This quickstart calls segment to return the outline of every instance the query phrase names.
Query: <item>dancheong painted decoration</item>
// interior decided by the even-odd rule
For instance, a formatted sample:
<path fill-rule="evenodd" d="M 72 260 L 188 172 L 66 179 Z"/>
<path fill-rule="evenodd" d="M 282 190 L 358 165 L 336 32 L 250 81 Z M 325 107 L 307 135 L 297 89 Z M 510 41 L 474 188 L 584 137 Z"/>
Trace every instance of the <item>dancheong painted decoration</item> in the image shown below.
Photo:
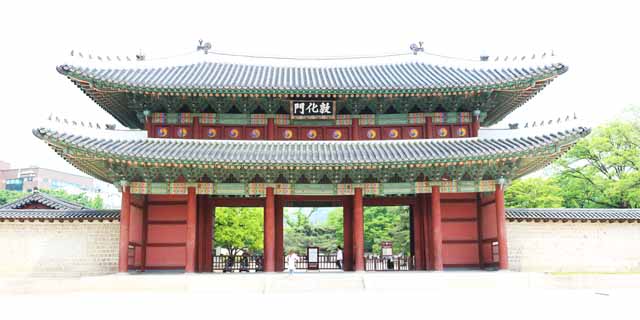
<path fill-rule="evenodd" d="M 214 207 L 264 207 L 264 272 L 284 270 L 282 210 L 288 204 L 310 202 L 344 207 L 344 269 L 361 271 L 367 267 L 363 249 L 363 206 L 406 205 L 411 209 L 411 245 L 410 270 L 439 270 L 456 267 L 481 268 L 507 268 L 504 202 L 503 191 L 510 181 L 546 166 L 590 132 L 585 127 L 526 136 L 511 134 L 484 136 L 480 127 L 494 125 L 568 70 L 564 64 L 530 67 L 465 69 L 418 62 L 364 66 L 292 67 L 201 62 L 196 64 L 151 68 L 102 69 L 89 66 L 61 65 L 56 69 L 127 128 L 145 130 L 148 138 L 128 139 L 97 138 L 37 127 L 32 132 L 72 165 L 94 177 L 114 184 L 123 190 L 119 270 L 176 269 L 204 272 L 212 271 L 212 223 Z"/>

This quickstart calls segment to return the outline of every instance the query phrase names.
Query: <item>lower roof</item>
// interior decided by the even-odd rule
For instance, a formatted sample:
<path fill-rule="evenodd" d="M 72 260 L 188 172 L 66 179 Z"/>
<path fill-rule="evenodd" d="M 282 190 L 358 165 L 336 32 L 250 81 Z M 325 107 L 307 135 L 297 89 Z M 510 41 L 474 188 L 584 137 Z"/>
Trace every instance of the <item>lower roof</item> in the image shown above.
<path fill-rule="evenodd" d="M 549 220 L 554 221 L 640 221 L 640 209 L 623 209 L 601 208 L 508 208 L 506 211 L 506 217 L 508 220 L 543 221 Z"/>
<path fill-rule="evenodd" d="M 0 221 L 10 220 L 91 220 L 119 220 L 120 214 L 120 210 L 95 210 L 91 209 L 77 210 L 63 210 L 41 209 L 2 209 L 0 212 Z"/>
<path fill-rule="evenodd" d="M 109 171 L 115 166 L 135 167 L 139 172 L 177 171 L 185 177 L 215 169 L 230 173 L 234 170 L 257 172 L 274 172 L 278 170 L 295 170 L 301 172 L 328 170 L 343 172 L 356 169 L 377 171 L 384 170 L 396 171 L 407 170 L 424 171 L 431 167 L 461 167 L 478 166 L 495 161 L 508 161 L 516 163 L 511 178 L 516 178 L 544 166 L 567 150 L 581 138 L 589 133 L 590 129 L 580 128 L 531 137 L 432 139 L 367 141 L 249 141 L 173 139 L 128 139 L 118 140 L 94 138 L 59 132 L 43 128 L 33 130 L 34 135 L 47 143 L 60 155 L 73 165 L 88 174 L 105 181 L 116 182 L 119 177 L 110 176 Z"/>

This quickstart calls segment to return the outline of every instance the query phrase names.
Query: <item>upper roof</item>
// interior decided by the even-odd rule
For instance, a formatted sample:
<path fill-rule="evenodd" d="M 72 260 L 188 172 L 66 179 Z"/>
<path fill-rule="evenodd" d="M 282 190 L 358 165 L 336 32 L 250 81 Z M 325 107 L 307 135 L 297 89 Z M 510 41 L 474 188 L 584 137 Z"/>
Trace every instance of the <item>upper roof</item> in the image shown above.
<path fill-rule="evenodd" d="M 543 220 L 561 221 L 574 220 L 601 221 L 626 221 L 633 220 L 640 221 L 640 209 L 621 209 L 599 208 L 508 208 L 506 211 L 506 218 L 510 220 L 532 220 L 536 221 Z"/>
<path fill-rule="evenodd" d="M 39 209 L 0 209 L 0 221 L 7 220 L 119 220 L 120 210 L 96 210 L 92 209 L 78 210 L 61 210 Z"/>
<path fill-rule="evenodd" d="M 209 92 L 213 90 L 251 90 L 275 92 L 283 90 L 304 93 L 336 93 L 421 92 L 436 91 L 446 89 L 469 89 L 498 88 L 517 82 L 549 77 L 565 72 L 568 68 L 561 64 L 555 64 L 532 68 L 468 69 L 438 66 L 419 62 L 381 65 L 338 67 L 284 67 L 204 62 L 195 64 L 167 67 L 140 69 L 99 69 L 68 65 L 62 65 L 57 68 L 60 73 L 71 77 L 76 76 L 144 90 L 150 90 L 190 92 Z"/>
<path fill-rule="evenodd" d="M 13 202 L 2 205 L 0 209 L 21 209 L 28 205 L 35 204 L 40 204 L 52 209 L 59 210 L 77 210 L 86 209 L 82 205 L 54 197 L 45 193 L 40 192 L 36 191 L 28 195 Z"/>
<path fill-rule="evenodd" d="M 119 140 L 92 138 L 40 128 L 33 131 L 34 135 L 45 141 L 68 161 L 83 171 L 106 181 L 114 180 L 107 175 L 106 162 L 123 161 L 132 165 L 163 167 L 182 166 L 206 168 L 216 166 L 239 166 L 245 169 L 271 170 L 280 166 L 295 166 L 301 169 L 328 166 L 343 168 L 362 165 L 374 168 L 378 166 L 393 165 L 409 166 L 433 164 L 438 165 L 464 165 L 464 161 L 487 161 L 514 158 L 533 158 L 532 162 L 523 163 L 516 175 L 518 176 L 537 169 L 565 151 L 581 137 L 589 134 L 589 129 L 581 128 L 532 137 L 502 138 L 475 138 L 365 141 L 253 141 L 157 139 L 152 138 Z"/>
<path fill-rule="evenodd" d="M 564 64 L 552 64 L 540 67 L 520 68 L 478 68 L 474 69 L 447 67 L 417 62 L 376 65 L 336 67 L 289 67 L 204 62 L 170 67 L 117 69 L 101 69 L 71 65 L 57 66 L 58 71 L 69 78 L 103 108 L 126 126 L 134 128 L 143 128 L 140 114 L 144 108 L 155 108 L 154 103 L 135 96 L 153 94 L 203 97 L 211 99 L 227 95 L 235 97 L 258 96 L 285 98 L 306 97 L 346 97 L 350 98 L 378 96 L 388 97 L 471 96 L 466 103 L 455 103 L 472 109 L 479 108 L 488 113 L 483 124 L 490 125 L 498 121 L 538 92 L 559 75 L 568 70 Z M 436 106 L 445 102 L 438 99 L 437 103 L 417 103 L 422 107 L 429 105 Z M 496 96 L 484 96 L 479 99 L 474 94 L 496 92 Z"/>

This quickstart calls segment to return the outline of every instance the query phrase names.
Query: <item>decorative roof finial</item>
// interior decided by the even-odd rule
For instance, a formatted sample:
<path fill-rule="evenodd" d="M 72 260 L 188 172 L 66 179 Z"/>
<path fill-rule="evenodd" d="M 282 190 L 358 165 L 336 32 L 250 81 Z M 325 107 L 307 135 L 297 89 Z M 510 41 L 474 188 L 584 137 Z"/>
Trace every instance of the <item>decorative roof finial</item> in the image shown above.
<path fill-rule="evenodd" d="M 424 52 L 423 43 L 422 41 L 418 42 L 419 45 L 417 45 L 414 43 L 410 45 L 410 50 L 414 53 L 412 54 L 417 55 L 418 52 Z"/>
<path fill-rule="evenodd" d="M 208 51 L 212 49 L 212 44 L 209 42 L 203 43 L 203 40 L 201 39 L 199 40 L 199 44 L 197 47 L 197 51 L 204 51 L 205 54 L 208 54 Z"/>

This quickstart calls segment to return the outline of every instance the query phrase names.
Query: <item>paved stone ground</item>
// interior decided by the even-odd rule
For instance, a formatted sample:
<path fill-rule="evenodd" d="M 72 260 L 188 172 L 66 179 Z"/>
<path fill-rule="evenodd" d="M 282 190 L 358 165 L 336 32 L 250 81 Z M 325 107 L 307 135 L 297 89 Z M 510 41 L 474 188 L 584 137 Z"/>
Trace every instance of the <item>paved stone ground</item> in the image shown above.
<path fill-rule="evenodd" d="M 637 300 L 640 295 L 640 277 L 636 275 L 597 276 L 600 280 L 583 281 L 578 278 L 568 281 L 542 274 L 505 272 L 414 272 L 410 273 L 372 273 L 296 274 L 291 277 L 283 274 L 183 275 L 118 275 L 78 278 L 0 278 L 0 305 L 4 319 L 188 319 L 325 319 L 436 319 L 466 318 L 483 319 L 610 319 L 637 318 Z M 582 289 L 565 289 L 580 281 L 584 284 Z"/>

